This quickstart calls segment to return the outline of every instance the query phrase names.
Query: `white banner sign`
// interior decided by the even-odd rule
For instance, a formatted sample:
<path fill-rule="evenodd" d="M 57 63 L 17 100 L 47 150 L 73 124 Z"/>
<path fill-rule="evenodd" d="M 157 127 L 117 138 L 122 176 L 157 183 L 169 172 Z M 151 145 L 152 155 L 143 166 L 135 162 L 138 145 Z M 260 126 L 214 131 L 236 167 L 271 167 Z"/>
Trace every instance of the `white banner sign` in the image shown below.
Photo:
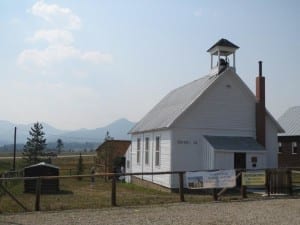
<path fill-rule="evenodd" d="M 236 185 L 236 179 L 235 170 L 218 170 L 220 171 L 206 172 L 187 172 L 186 175 L 187 186 L 191 189 L 220 188 L 228 187 L 228 188 L 237 186 Z"/>

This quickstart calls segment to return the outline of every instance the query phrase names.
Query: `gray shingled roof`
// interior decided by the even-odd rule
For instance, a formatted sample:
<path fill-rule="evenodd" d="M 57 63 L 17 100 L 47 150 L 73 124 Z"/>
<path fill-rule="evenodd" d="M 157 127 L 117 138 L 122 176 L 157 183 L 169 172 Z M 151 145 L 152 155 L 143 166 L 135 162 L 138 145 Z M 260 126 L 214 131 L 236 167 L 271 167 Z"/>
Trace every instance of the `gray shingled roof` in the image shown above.
<path fill-rule="evenodd" d="M 215 47 L 218 46 L 230 47 L 233 48 L 238 49 L 239 47 L 226 39 L 222 39 L 224 38 L 221 39 L 217 42 L 211 47 L 206 51 L 208 52 Z"/>
<path fill-rule="evenodd" d="M 258 143 L 257 143 L 255 139 L 251 137 L 245 137 L 233 136 L 235 137 L 229 136 L 204 136 L 206 139 L 214 149 L 221 150 L 234 150 L 253 151 L 260 151 L 265 150 L 263 146 Z"/>
<path fill-rule="evenodd" d="M 300 134 L 300 106 L 296 106 L 288 109 L 278 120 L 278 121 L 285 131 L 286 132 L 279 135 L 281 136 L 299 136 Z"/>
<path fill-rule="evenodd" d="M 208 75 L 199 79 L 189 83 L 172 91 L 166 96 L 148 113 L 128 132 L 131 133 L 136 133 L 148 131 L 157 130 L 168 128 L 173 124 L 175 120 L 193 104 L 217 79 L 222 76 L 227 72 L 233 71 L 230 68 L 221 73 L 223 74 L 213 75 Z M 283 132 L 283 130 L 276 120 L 272 116 L 267 110 L 266 114 L 274 123 L 277 127 L 279 132 Z M 255 101 L 255 97 L 249 88 L 245 84 L 245 86 L 253 98 L 253 101 Z"/>
<path fill-rule="evenodd" d="M 211 76 L 208 75 L 204 77 L 189 83 L 172 91 L 165 97 L 140 121 L 128 132 L 131 133 L 135 133 L 143 131 L 155 130 L 164 128 L 168 128 L 196 99 L 203 94 L 203 92 L 221 75 L 217 75 Z"/>

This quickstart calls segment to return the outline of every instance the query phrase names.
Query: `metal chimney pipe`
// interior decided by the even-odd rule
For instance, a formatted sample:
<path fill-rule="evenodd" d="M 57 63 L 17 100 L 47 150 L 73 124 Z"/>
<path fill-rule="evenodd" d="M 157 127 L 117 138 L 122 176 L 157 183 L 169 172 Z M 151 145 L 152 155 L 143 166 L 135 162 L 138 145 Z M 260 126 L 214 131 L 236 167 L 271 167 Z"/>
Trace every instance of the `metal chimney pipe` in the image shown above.
<path fill-rule="evenodd" d="M 262 61 L 257 62 L 259 63 L 259 75 L 261 78 L 262 74 Z"/>

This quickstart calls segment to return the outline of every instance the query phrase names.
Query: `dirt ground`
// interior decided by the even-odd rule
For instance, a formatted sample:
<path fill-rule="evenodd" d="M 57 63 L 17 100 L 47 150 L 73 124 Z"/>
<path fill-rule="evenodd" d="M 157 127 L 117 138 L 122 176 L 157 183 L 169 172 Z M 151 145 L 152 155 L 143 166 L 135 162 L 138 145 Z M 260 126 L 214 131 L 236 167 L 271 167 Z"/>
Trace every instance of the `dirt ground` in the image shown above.
<path fill-rule="evenodd" d="M 72 225 L 106 225 L 111 224 L 115 225 L 120 224 L 128 225 L 133 224 L 149 224 L 153 225 L 158 224 L 160 225 L 165 224 L 180 225 L 187 224 L 191 225 L 196 224 L 216 225 L 220 224 L 225 225 L 275 225 L 300 225 L 300 199 L 271 199 L 269 200 L 233 202 L 217 202 L 201 204 L 181 203 L 157 205 L 138 207 L 121 207 L 101 209 L 85 210 L 71 210 L 51 212 L 40 212 L 0 215 L 0 225 L 7 225 Z"/>

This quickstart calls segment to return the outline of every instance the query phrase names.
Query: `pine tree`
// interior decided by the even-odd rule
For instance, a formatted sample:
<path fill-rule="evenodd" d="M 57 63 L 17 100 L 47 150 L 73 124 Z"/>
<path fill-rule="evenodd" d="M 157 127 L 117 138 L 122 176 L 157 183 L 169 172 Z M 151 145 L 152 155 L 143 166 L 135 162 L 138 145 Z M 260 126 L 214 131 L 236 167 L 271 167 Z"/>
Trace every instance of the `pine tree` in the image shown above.
<path fill-rule="evenodd" d="M 58 152 L 58 154 L 60 154 L 64 146 L 63 141 L 61 139 L 57 139 L 57 144 L 56 148 Z"/>
<path fill-rule="evenodd" d="M 31 128 L 29 132 L 30 137 L 27 138 L 27 141 L 23 149 L 23 158 L 26 162 L 28 165 L 37 163 L 41 161 L 41 157 L 46 147 L 46 140 L 44 137 L 45 133 L 43 131 L 43 127 L 41 123 L 37 122 Z"/>

